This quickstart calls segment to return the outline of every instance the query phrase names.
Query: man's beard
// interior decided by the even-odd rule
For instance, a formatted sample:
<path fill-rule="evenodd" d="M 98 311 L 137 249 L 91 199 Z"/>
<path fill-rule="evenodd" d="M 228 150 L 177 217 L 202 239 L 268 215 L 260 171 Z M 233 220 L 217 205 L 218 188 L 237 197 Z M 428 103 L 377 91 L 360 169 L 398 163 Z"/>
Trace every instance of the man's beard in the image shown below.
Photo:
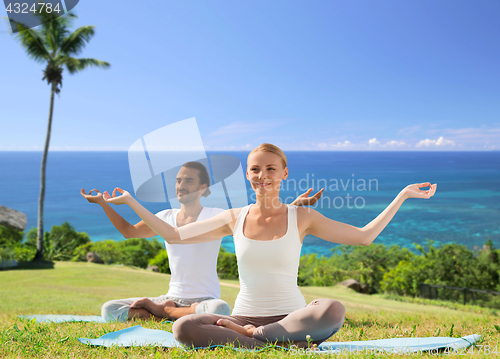
<path fill-rule="evenodd" d="M 182 191 L 183 196 L 179 197 L 177 194 L 177 198 L 180 203 L 185 204 L 190 202 L 196 200 L 197 196 L 199 190 L 197 190 L 192 192 Z"/>

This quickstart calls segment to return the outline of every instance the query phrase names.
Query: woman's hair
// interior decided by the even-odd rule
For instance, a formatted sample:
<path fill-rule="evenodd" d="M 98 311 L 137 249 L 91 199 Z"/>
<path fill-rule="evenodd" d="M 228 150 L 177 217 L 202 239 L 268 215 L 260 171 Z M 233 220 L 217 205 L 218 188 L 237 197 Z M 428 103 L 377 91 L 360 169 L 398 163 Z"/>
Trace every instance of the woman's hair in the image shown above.
<path fill-rule="evenodd" d="M 210 178 L 208 174 L 207 170 L 205 166 L 199 162 L 193 161 L 188 162 L 184 163 L 182 167 L 191 168 L 199 170 L 199 174 L 198 175 L 200 180 L 200 184 L 207 184 L 207 189 L 203 194 L 202 196 L 205 197 L 209 196 L 211 193 L 210 188 L 209 190 L 210 184 Z"/>
<path fill-rule="evenodd" d="M 257 147 L 252 150 L 249 154 L 247 158 L 253 153 L 260 151 L 273 153 L 277 155 L 281 158 L 283 165 L 284 169 L 287 165 L 287 158 L 283 151 L 278 147 L 274 145 L 267 143 L 263 143 Z"/>

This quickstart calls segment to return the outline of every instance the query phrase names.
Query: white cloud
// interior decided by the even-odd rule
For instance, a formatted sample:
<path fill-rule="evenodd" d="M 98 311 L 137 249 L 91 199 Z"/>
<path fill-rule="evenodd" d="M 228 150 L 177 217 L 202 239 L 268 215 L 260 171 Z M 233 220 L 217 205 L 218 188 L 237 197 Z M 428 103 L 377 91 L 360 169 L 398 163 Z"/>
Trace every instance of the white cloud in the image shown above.
<path fill-rule="evenodd" d="M 368 143 L 370 145 L 376 145 L 381 143 L 375 138 L 373 138 L 369 140 Z"/>
<path fill-rule="evenodd" d="M 437 140 L 433 140 L 429 139 L 422 140 L 415 146 L 418 147 L 436 147 L 455 146 L 455 142 L 451 140 L 447 140 L 442 136 L 440 136 Z"/>
<path fill-rule="evenodd" d="M 384 147 L 388 146 L 389 147 L 399 147 L 404 146 L 407 144 L 403 141 L 390 140 L 392 141 L 388 141 L 384 146 Z"/>

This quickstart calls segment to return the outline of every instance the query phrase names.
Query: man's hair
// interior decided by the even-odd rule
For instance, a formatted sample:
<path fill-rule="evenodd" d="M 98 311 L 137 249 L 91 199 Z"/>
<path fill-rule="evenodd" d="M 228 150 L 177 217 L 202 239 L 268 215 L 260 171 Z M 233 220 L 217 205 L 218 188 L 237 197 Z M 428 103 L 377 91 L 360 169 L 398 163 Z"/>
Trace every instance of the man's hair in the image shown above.
<path fill-rule="evenodd" d="M 210 184 L 210 178 L 208 174 L 208 172 L 205 166 L 199 162 L 193 161 L 188 162 L 184 163 L 182 167 L 191 168 L 199 170 L 199 171 L 198 175 L 200 180 L 200 184 L 207 184 L 207 189 L 203 194 L 202 196 L 205 197 L 209 196 L 211 193 L 210 188 L 209 190 Z"/>

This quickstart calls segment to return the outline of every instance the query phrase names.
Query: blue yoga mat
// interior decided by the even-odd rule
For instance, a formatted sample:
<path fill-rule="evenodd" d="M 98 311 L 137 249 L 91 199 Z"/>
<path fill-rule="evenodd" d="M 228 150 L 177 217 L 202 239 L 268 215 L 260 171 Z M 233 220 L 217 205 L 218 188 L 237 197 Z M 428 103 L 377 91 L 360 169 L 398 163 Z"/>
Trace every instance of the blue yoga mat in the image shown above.
<path fill-rule="evenodd" d="M 368 353 L 379 354 L 383 352 L 388 353 L 407 353 L 425 351 L 431 351 L 449 349 L 457 350 L 462 348 L 466 348 L 481 338 L 481 336 L 476 334 L 458 338 L 441 337 L 419 338 L 399 338 L 375 340 L 344 342 L 325 342 L 318 346 L 317 353 L 335 353 L 361 351 L 365 351 Z M 138 325 L 133 327 L 107 334 L 97 339 L 93 339 L 79 338 L 79 341 L 85 344 L 105 347 L 116 346 L 128 347 L 133 346 L 150 346 L 173 347 L 183 347 L 175 339 L 171 332 L 159 330 L 147 329 Z M 293 349 L 292 346 L 291 353 L 295 350 L 300 354 L 304 349 Z"/>
<path fill-rule="evenodd" d="M 34 319 L 38 322 L 43 323 L 52 323 L 75 322 L 90 322 L 105 323 L 106 321 L 100 316 L 93 316 L 67 315 L 62 315 L 48 314 L 44 315 L 40 314 L 35 314 L 33 315 L 19 315 L 20 318 L 29 319 Z"/>
<path fill-rule="evenodd" d="M 115 319 L 105 320 L 100 316 L 87 316 L 66 314 L 62 315 L 52 314 L 33 314 L 31 315 L 19 315 L 18 317 L 25 319 L 34 319 L 40 323 L 53 323 L 76 322 L 94 322 L 98 323 L 115 322 Z M 168 320 L 164 320 L 162 322 L 173 323 L 173 321 Z"/>

